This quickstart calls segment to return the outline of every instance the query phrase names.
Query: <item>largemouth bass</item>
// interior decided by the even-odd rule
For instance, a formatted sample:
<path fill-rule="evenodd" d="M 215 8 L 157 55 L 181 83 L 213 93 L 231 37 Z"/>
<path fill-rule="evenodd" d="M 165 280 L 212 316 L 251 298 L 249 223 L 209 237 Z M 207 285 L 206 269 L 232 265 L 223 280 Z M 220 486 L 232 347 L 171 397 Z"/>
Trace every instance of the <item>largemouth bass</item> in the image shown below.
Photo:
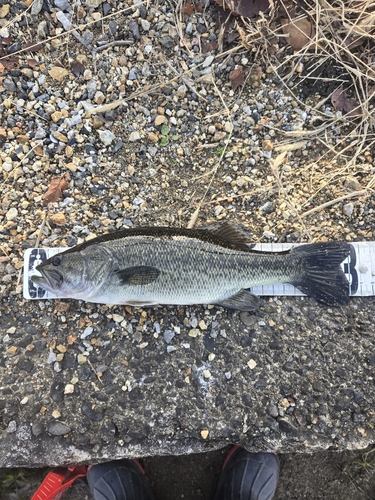
<path fill-rule="evenodd" d="M 188 305 L 195 304 L 214 304 L 241 310 L 250 310 L 256 308 L 257 298 L 245 289 L 256 285 L 280 283 L 291 283 L 306 294 L 330 305 L 341 305 L 347 301 L 349 294 L 349 283 L 340 265 L 350 252 L 350 245 L 345 242 L 333 242 L 306 244 L 281 253 L 260 252 L 252 250 L 247 237 L 241 230 L 227 223 L 214 230 L 159 227 L 149 228 L 135 228 L 108 233 L 73 247 L 48 259 L 36 268 L 42 276 L 32 275 L 32 281 L 47 290 L 68 297 L 97 303 L 139 305 L 148 306 L 160 304 Z"/>

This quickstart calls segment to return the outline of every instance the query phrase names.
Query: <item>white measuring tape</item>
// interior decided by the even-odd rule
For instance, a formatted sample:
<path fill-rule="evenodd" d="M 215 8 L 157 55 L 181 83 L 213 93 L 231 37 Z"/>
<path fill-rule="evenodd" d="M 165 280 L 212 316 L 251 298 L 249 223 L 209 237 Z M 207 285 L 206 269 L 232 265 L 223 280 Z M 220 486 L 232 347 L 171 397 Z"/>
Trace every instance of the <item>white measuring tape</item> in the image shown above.
<path fill-rule="evenodd" d="M 350 254 L 342 263 L 342 268 L 348 279 L 350 288 L 349 293 L 350 296 L 370 296 L 375 295 L 375 242 L 361 242 L 357 243 L 352 243 Z M 53 294 L 34 284 L 31 280 L 31 275 L 38 274 L 35 269 L 37 265 L 43 262 L 55 254 L 67 250 L 66 246 L 65 248 L 41 248 L 27 249 L 25 252 L 24 271 L 23 292 L 24 298 L 34 300 L 46 299 L 67 298 L 66 296 Z M 249 290 L 256 295 L 271 296 L 303 296 L 305 295 L 291 284 L 280 284 L 256 286 Z M 256 244 L 253 250 L 269 252 L 278 252 L 286 250 L 299 245 L 295 244 L 273 243 L 269 244 Z"/>

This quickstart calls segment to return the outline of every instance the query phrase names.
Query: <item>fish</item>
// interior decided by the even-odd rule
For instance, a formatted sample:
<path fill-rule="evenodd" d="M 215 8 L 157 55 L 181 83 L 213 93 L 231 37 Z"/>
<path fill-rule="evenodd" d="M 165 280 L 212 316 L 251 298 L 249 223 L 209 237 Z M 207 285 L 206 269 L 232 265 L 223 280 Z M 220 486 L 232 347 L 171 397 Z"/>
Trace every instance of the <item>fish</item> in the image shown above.
<path fill-rule="evenodd" d="M 351 244 L 341 241 L 322 242 L 300 245 L 284 252 L 266 252 L 254 250 L 248 234 L 238 227 L 227 222 L 217 227 L 191 229 L 167 227 L 137 227 L 110 232 L 79 244 L 53 256 L 37 266 L 38 275 L 32 275 L 31 280 L 37 285 L 60 296 L 96 303 L 140 306 L 213 304 L 232 309 L 250 311 L 258 308 L 258 298 L 247 289 L 258 285 L 282 283 L 290 283 L 306 294 L 329 305 L 341 306 L 349 299 L 349 283 L 341 265 L 350 253 Z"/>

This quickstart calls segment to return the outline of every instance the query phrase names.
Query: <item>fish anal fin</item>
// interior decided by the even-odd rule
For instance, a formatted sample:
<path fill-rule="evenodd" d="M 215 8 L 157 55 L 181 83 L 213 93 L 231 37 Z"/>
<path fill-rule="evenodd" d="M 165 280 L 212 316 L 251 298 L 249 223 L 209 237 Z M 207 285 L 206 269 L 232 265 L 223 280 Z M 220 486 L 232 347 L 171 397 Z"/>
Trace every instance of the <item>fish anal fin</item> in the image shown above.
<path fill-rule="evenodd" d="M 158 268 L 151 266 L 135 266 L 116 271 L 115 273 L 118 277 L 122 285 L 146 285 L 153 282 L 158 278 L 160 274 L 160 270 Z"/>
<path fill-rule="evenodd" d="M 241 289 L 238 293 L 224 300 L 216 303 L 219 305 L 226 308 L 235 309 L 242 311 L 252 311 L 259 307 L 259 298 L 255 295 L 246 290 Z"/>

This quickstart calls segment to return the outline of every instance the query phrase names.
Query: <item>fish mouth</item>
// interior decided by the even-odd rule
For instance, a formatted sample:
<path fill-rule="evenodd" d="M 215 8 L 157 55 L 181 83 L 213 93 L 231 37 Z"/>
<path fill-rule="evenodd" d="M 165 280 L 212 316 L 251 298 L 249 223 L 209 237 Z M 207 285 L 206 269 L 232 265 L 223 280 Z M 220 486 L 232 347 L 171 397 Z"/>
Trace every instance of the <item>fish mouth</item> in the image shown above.
<path fill-rule="evenodd" d="M 51 292 L 55 292 L 59 290 L 63 282 L 63 277 L 60 272 L 54 269 L 49 269 L 47 270 L 37 265 L 36 269 L 42 276 L 35 275 L 31 276 L 31 280 L 37 285 Z"/>

